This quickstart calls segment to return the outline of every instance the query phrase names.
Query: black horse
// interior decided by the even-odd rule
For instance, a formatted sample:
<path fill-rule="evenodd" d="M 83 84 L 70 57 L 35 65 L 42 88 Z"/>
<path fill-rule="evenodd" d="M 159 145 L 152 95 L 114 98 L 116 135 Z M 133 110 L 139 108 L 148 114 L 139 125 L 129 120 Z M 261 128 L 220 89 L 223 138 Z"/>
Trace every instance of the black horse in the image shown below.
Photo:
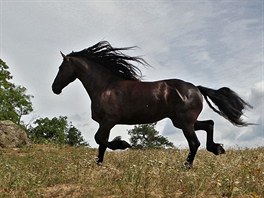
<path fill-rule="evenodd" d="M 144 65 L 149 65 L 142 58 L 125 55 L 122 51 L 130 49 L 134 47 L 122 48 L 114 48 L 107 41 L 102 41 L 88 48 L 78 52 L 73 52 L 67 55 L 62 54 L 63 60 L 58 73 L 52 85 L 52 89 L 55 94 L 60 94 L 63 88 L 78 78 L 82 83 L 89 95 L 91 100 L 92 119 L 99 123 L 100 127 L 95 135 L 95 140 L 99 145 L 98 164 L 102 163 L 106 148 L 114 149 L 125 149 L 131 147 L 128 143 L 120 138 L 116 138 L 108 142 L 110 131 L 116 124 L 139 124 L 156 122 L 164 118 L 170 118 L 174 126 L 182 130 L 189 144 L 190 151 L 185 164 L 187 167 L 191 167 L 200 143 L 195 133 L 198 130 L 203 130 L 207 132 L 207 141 L 206 146 L 207 150 L 217 155 L 226 153 L 221 144 L 214 143 L 213 138 L 213 131 L 214 123 L 212 120 L 198 121 L 197 119 L 203 107 L 203 95 L 209 105 L 214 111 L 228 120 L 233 124 L 237 126 L 247 126 L 248 124 L 242 121 L 241 117 L 246 106 L 252 107 L 243 100 L 234 92 L 226 87 L 216 90 L 200 86 L 196 86 L 188 82 L 177 79 L 171 79 L 152 82 L 141 82 L 141 71 L 131 62 L 135 62 Z M 208 98 L 218 107 L 217 109 L 211 104 Z"/>

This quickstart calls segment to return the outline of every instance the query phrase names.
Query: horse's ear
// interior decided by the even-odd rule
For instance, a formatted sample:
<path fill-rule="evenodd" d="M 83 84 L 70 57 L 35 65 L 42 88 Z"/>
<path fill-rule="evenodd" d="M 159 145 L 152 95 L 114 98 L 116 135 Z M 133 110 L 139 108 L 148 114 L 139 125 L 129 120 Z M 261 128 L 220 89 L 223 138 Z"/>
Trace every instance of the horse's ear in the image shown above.
<path fill-rule="evenodd" d="M 61 54 L 64 60 L 66 57 L 61 51 L 60 51 Z"/>

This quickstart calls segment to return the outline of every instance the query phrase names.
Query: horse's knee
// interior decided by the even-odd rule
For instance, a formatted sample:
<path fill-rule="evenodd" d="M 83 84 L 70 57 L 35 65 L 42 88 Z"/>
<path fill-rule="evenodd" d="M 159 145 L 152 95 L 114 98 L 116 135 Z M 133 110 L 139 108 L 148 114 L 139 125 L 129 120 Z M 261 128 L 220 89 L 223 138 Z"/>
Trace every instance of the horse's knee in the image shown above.
<path fill-rule="evenodd" d="M 98 145 L 102 144 L 102 138 L 100 134 L 96 133 L 94 137 L 95 140 L 97 144 L 100 144 Z"/>

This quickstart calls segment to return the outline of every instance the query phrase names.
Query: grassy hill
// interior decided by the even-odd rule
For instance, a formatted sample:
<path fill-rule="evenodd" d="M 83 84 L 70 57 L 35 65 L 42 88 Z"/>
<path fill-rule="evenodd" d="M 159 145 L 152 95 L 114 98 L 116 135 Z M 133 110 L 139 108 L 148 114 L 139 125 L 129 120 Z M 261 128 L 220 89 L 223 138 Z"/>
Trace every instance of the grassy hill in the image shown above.
<path fill-rule="evenodd" d="M 116 197 L 133 197 L 137 198 L 144 197 L 180 197 L 184 198 L 189 197 L 246 197 L 255 198 L 264 197 L 264 148 L 248 149 L 228 149 L 226 155 L 216 156 L 204 150 L 200 149 L 194 162 L 194 168 L 190 170 L 185 170 L 182 166 L 188 152 L 187 150 L 130 150 L 119 152 L 107 152 L 104 165 L 99 168 L 95 163 L 97 153 L 97 149 L 83 148 L 78 148 L 49 145 L 34 145 L 30 148 L 12 149 L 0 149 L 0 197 Z"/>

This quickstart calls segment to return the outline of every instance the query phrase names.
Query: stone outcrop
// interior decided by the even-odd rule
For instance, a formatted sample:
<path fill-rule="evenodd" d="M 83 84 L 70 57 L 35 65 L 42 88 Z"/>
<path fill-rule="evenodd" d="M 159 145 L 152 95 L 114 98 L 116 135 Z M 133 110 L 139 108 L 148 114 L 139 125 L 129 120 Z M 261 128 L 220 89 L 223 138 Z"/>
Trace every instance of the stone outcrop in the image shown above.
<path fill-rule="evenodd" d="M 27 136 L 27 133 L 18 125 L 10 121 L 0 121 L 0 147 L 5 148 L 13 148 L 18 147 L 27 146 L 31 145 L 30 141 Z"/>

